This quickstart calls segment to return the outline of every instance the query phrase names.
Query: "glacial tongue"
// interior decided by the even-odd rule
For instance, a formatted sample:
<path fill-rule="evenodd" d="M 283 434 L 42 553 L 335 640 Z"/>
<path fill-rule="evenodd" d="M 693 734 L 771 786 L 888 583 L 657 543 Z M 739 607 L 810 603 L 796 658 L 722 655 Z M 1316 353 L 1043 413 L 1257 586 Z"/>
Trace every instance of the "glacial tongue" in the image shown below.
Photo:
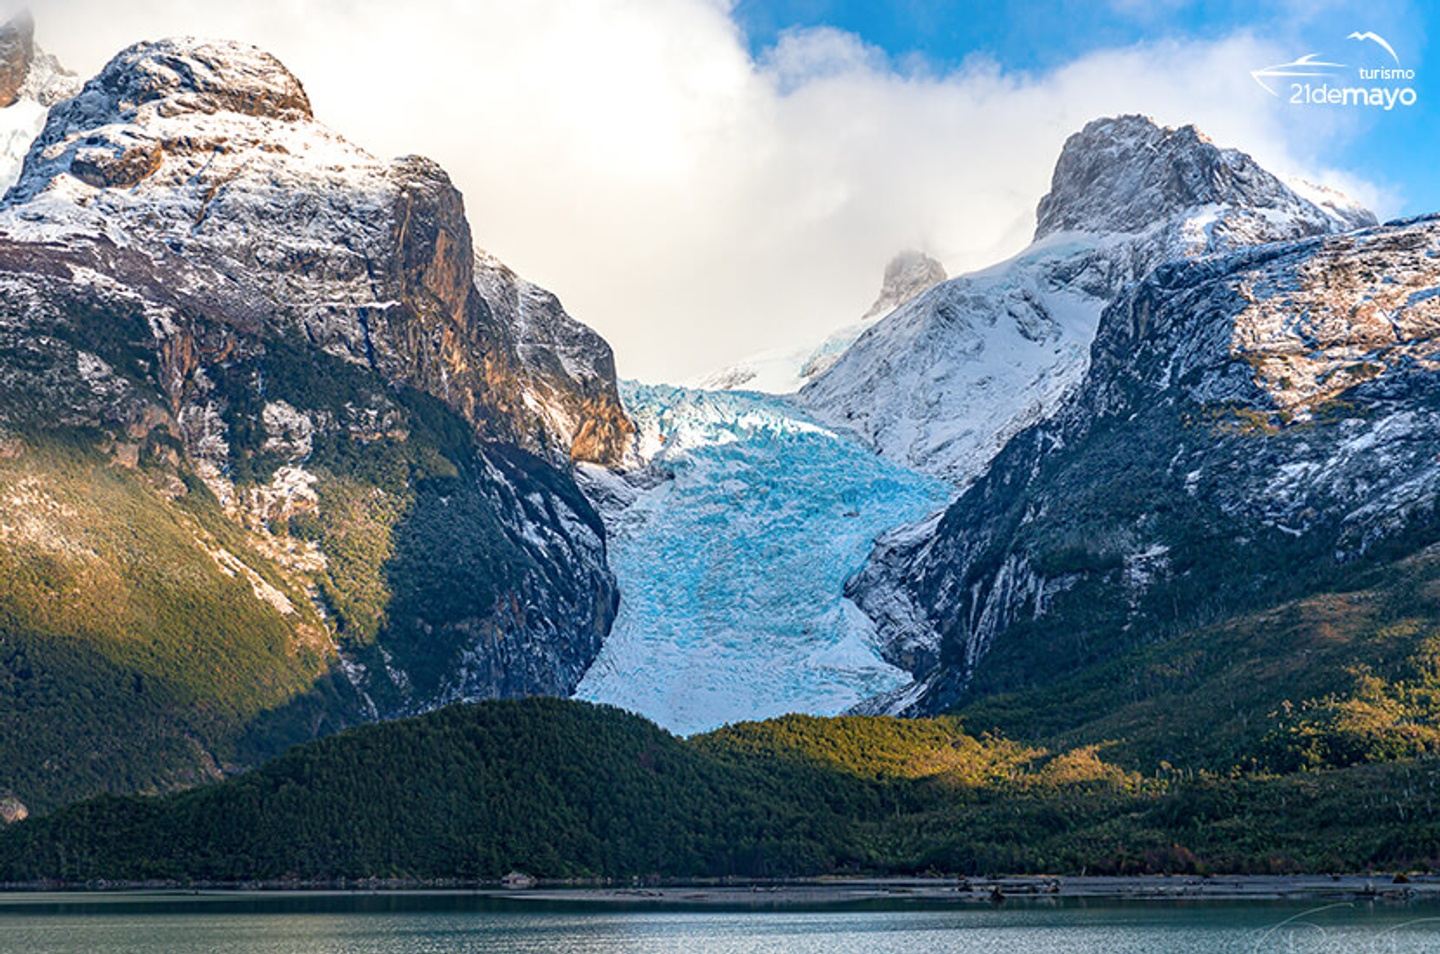
<path fill-rule="evenodd" d="M 861 566 L 876 533 L 924 515 L 946 502 L 946 486 L 881 459 L 845 435 L 819 427 L 781 398 L 627 384 L 625 400 L 639 423 L 649 466 L 621 477 L 593 468 L 582 468 L 582 482 L 607 519 L 609 556 L 624 598 L 613 631 L 576 692 L 581 698 L 623 706 L 680 733 L 706 731 L 727 723 L 797 712 L 832 714 L 903 683 L 903 673 L 877 658 L 868 624 L 841 596 L 845 579 Z"/>

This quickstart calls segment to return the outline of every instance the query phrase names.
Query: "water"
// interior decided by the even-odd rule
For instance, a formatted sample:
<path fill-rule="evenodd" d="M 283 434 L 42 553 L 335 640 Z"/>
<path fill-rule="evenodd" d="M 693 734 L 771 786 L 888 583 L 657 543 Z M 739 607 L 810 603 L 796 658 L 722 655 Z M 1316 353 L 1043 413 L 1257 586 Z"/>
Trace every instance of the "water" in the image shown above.
<path fill-rule="evenodd" d="M 1405 954 L 1440 951 L 1440 906 L 1347 904 L 1327 907 L 1320 904 L 1104 902 L 929 909 L 677 911 L 517 905 L 463 895 L 312 895 L 179 898 L 166 895 L 0 897 L 0 954 L 77 954 L 95 952 L 146 954 L 460 954 L 740 954 L 745 951 L 772 954 L 970 954 Z"/>

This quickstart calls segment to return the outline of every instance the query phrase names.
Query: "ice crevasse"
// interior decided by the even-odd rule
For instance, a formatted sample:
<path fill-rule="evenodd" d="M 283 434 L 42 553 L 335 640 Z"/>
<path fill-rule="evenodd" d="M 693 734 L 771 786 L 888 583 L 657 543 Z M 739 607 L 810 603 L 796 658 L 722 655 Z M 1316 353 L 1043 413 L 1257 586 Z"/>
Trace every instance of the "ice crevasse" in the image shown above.
<path fill-rule="evenodd" d="M 952 491 L 945 483 L 890 463 L 848 436 L 818 424 L 784 399 L 747 392 L 721 392 L 627 383 L 622 396 L 640 431 L 646 469 L 625 479 L 592 467 L 585 476 L 610 528 L 610 559 L 622 592 L 619 615 L 602 652 L 579 686 L 577 697 L 630 708 L 681 734 L 702 731 L 727 723 L 795 712 L 831 714 L 909 681 L 908 675 L 884 662 L 874 648 L 870 621 L 843 597 L 844 580 L 862 565 L 876 535 L 943 507 Z"/>

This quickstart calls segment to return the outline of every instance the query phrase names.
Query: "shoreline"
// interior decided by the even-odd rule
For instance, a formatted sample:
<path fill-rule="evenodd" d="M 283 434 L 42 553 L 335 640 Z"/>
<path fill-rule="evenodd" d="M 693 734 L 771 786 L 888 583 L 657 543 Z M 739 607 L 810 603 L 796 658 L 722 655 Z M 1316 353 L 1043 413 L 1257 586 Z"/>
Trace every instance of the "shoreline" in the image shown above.
<path fill-rule="evenodd" d="M 981 878 L 830 878 L 806 880 L 609 885 L 599 883 L 541 882 L 532 887 L 507 887 L 493 883 L 389 880 L 298 882 L 183 883 L 170 881 L 0 884 L 0 909 L 22 907 L 45 898 L 62 903 L 68 900 L 241 900 L 297 898 L 453 898 L 520 906 L 757 908 L 865 906 L 879 904 L 954 905 L 998 905 L 1013 902 L 1108 901 L 1222 901 L 1226 902 L 1341 901 L 1440 901 L 1440 875 L 1262 875 L 1024 876 Z"/>

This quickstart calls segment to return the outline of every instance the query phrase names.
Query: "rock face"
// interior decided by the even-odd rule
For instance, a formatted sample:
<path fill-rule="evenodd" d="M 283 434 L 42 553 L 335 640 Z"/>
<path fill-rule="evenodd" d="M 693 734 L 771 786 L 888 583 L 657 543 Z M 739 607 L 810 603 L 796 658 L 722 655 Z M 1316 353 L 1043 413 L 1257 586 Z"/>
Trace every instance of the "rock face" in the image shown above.
<path fill-rule="evenodd" d="M 859 321 L 845 326 L 827 336 L 820 344 L 792 350 L 785 349 L 763 353 L 707 376 L 698 383 L 699 387 L 712 390 L 749 390 L 773 394 L 788 394 L 798 390 L 833 365 L 851 344 L 874 322 L 946 278 L 945 270 L 939 262 L 919 250 L 906 250 L 896 255 L 885 267 L 880 294 Z"/>
<path fill-rule="evenodd" d="M 885 539 L 847 591 L 876 622 L 892 658 L 909 666 L 917 683 L 870 706 L 875 711 L 937 712 L 969 694 L 1037 683 L 1103 659 L 1154 635 L 1323 590 L 1435 542 L 1440 473 L 1440 377 L 1440 221 L 1430 218 L 1330 236 L 1273 244 L 1205 260 L 1164 265 L 1105 309 L 1084 380 L 1050 419 L 1020 433 L 936 524 Z"/>
<path fill-rule="evenodd" d="M 276 59 L 253 48 L 194 40 L 140 44 L 120 54 L 74 98 L 53 110 L 9 198 L 14 234 L 38 241 L 105 233 L 125 245 L 147 245 L 218 273 L 224 283 L 211 291 L 260 316 L 269 333 L 298 333 L 321 350 L 438 397 L 474 424 L 480 433 L 564 462 L 572 450 L 603 464 L 622 452 L 629 432 L 611 374 L 576 381 L 535 356 L 548 346 L 532 341 L 523 360 L 515 330 L 490 308 L 475 282 L 474 252 L 460 194 L 437 165 L 415 156 L 389 162 L 375 159 L 315 122 L 303 86 Z M 591 333 L 597 367 L 613 365 L 604 343 Z M 574 412 L 582 403 L 600 413 L 595 421 Z M 570 321 L 557 306 L 555 325 Z M 577 441 L 582 423 L 591 433 Z"/>
<path fill-rule="evenodd" d="M 20 98 L 23 86 L 30 72 L 35 53 L 33 36 L 34 30 L 33 18 L 23 13 L 0 27 L 0 108 L 8 108 Z"/>
<path fill-rule="evenodd" d="M 494 256 L 481 252 L 475 262 L 476 286 L 500 328 L 507 329 L 515 345 L 523 376 L 527 407 L 542 417 L 546 431 L 552 434 L 572 460 L 609 465 L 624 463 L 632 455 L 636 429 L 626 414 L 618 397 L 613 353 L 608 343 L 591 329 L 569 317 L 555 295 L 517 276 Z"/>
<path fill-rule="evenodd" d="M 1093 121 L 1068 140 L 1056 165 L 1051 190 L 1040 202 L 1034 244 L 1006 263 L 935 286 L 865 332 L 830 369 L 812 379 L 799 394 L 801 403 L 827 423 L 851 429 L 888 458 L 964 486 L 978 475 L 1011 436 L 1049 414 L 1082 376 L 1101 309 L 1124 287 L 1166 261 L 1375 223 L 1368 212 L 1324 209 L 1297 194 L 1241 152 L 1218 149 L 1192 127 L 1167 130 L 1138 115 Z"/>
<path fill-rule="evenodd" d="M 0 779 L 34 806 L 100 789 L 182 784 L 264 755 L 280 744 L 366 718 L 413 712 L 462 698 L 570 693 L 599 650 L 617 608 L 602 524 L 568 475 L 570 459 L 615 463 L 627 452 L 631 426 L 620 407 L 609 346 L 567 316 L 556 300 L 474 250 L 460 195 L 440 168 L 424 158 L 378 161 L 315 122 L 302 84 L 271 56 L 241 44 L 172 39 L 130 47 L 51 113 L 0 213 L 0 443 L 41 498 L 82 473 L 115 488 L 174 550 L 138 554 L 116 593 L 153 592 L 178 633 L 206 641 L 189 651 L 260 667 L 224 708 L 225 719 L 203 724 L 158 702 L 133 716 L 156 732 L 155 765 L 41 770 L 21 753 L 0 751 Z M 77 567 L 116 541 L 84 543 L 83 495 L 37 526 L 34 494 L 0 498 L 0 536 L 16 555 L 38 547 Z M 55 618 L 76 632 L 89 626 L 86 606 L 65 595 L 47 610 L 32 590 L 0 592 L 31 658 L 51 654 Z M 206 699 L 182 646 L 151 650 L 164 661 L 135 679 Z M 239 609 L 186 622 L 181 579 Z M 39 725 L 67 718 L 7 692 L 0 678 L 0 707 Z M 91 648 L 124 673 L 137 662 L 98 632 Z M 109 725 L 92 741 L 102 754 L 124 734 L 150 730 Z M 272 664 L 254 661 L 288 643 Z M 53 666 L 38 678 L 63 680 Z"/>
<path fill-rule="evenodd" d="M 899 253 L 888 263 L 884 272 L 881 290 L 876 300 L 862 317 L 863 321 L 882 317 L 948 277 L 945 270 L 938 261 L 923 252 L 911 249 Z"/>
<path fill-rule="evenodd" d="M 1038 204 L 1036 239 L 1061 231 L 1133 233 L 1146 231 L 1156 223 L 1211 206 L 1216 216 L 1204 224 L 1210 246 L 1221 249 L 1316 234 L 1376 224 L 1373 216 L 1362 210 L 1323 207 L 1303 198 L 1241 151 L 1218 148 L 1193 126 L 1161 128 L 1145 117 L 1131 115 L 1093 121 L 1068 140 L 1055 168 L 1050 192 Z"/>

